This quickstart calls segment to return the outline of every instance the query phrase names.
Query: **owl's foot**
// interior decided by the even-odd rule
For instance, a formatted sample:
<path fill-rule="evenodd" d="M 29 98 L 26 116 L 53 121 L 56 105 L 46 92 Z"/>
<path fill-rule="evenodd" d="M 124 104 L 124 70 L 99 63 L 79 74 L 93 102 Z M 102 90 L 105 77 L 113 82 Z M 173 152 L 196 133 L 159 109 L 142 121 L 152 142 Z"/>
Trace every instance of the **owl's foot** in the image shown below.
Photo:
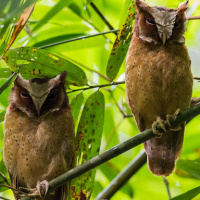
<path fill-rule="evenodd" d="M 175 115 L 169 115 L 169 113 L 166 117 L 166 119 L 170 128 L 170 131 L 180 131 L 181 130 L 181 126 L 179 125 L 176 127 L 172 128 L 170 121 L 173 116 L 175 118 L 175 120 L 180 113 L 182 111 L 179 109 L 177 109 L 175 113 L 173 114 Z"/>
<path fill-rule="evenodd" d="M 49 184 L 48 181 L 45 180 L 41 182 L 38 182 L 36 188 L 37 190 L 36 193 L 37 191 L 40 196 L 41 197 L 45 196 L 47 193 L 49 188 Z"/>
<path fill-rule="evenodd" d="M 158 136 L 159 138 L 162 137 L 163 133 L 157 130 L 157 125 L 160 125 L 161 129 L 165 132 L 166 132 L 166 129 L 164 124 L 164 120 L 163 120 L 159 117 L 157 117 L 157 119 L 152 125 L 152 129 L 154 134 Z"/>

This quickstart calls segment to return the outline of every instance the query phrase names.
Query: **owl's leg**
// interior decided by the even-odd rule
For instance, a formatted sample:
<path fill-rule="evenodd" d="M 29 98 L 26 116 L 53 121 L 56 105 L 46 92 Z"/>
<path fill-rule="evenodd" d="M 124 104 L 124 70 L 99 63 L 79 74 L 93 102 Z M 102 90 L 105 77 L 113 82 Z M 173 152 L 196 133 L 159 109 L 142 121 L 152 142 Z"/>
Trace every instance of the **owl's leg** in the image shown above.
<path fill-rule="evenodd" d="M 165 121 L 163 120 L 159 117 L 157 117 L 156 121 L 152 124 L 152 128 L 154 135 L 155 133 L 158 137 L 162 137 L 162 135 L 163 133 L 157 130 L 157 125 L 161 125 L 160 126 L 165 133 L 166 131 L 166 130 L 165 126 L 163 122 Z"/>
<path fill-rule="evenodd" d="M 176 120 L 176 117 L 180 114 L 181 110 L 179 109 L 177 109 L 175 113 L 173 114 L 175 115 L 169 115 L 169 113 L 166 117 L 166 121 L 167 120 L 169 127 L 170 125 L 170 130 L 173 131 L 180 131 L 181 130 L 181 126 L 179 125 L 176 127 L 172 128 L 170 121 L 173 116 Z"/>

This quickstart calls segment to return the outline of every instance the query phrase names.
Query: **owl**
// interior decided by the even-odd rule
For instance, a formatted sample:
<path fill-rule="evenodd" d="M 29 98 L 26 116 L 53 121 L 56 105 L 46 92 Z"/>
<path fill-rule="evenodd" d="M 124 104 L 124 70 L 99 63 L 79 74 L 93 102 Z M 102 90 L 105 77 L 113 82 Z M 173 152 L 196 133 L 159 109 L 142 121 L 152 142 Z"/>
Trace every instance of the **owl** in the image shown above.
<path fill-rule="evenodd" d="M 189 108 L 192 93 L 193 79 L 191 71 L 191 63 L 185 43 L 184 33 L 186 22 L 186 12 L 188 8 L 188 1 L 181 3 L 177 9 L 171 9 L 163 7 L 151 7 L 142 0 L 135 0 L 137 11 L 132 39 L 129 48 L 126 63 L 125 81 L 126 83 L 126 96 L 128 104 L 135 118 L 138 127 L 141 132 L 152 127 L 155 122 L 159 123 L 167 119 L 167 116 L 173 115 L 178 109 L 182 111 Z M 183 142 L 185 125 L 183 122 L 179 129 L 172 129 L 164 134 L 160 137 L 156 137 L 145 142 L 144 145 L 147 155 L 147 161 L 149 169 L 152 173 L 158 176 L 162 175 L 167 176 L 171 174 L 174 169 L 176 160 L 180 157 Z"/>
<path fill-rule="evenodd" d="M 32 188 L 36 188 L 37 184 L 38 192 L 36 193 L 46 192 L 48 188 L 48 181 L 49 181 L 62 174 L 70 169 L 74 167 L 75 142 L 74 123 L 70 106 L 65 90 L 65 82 L 66 72 L 64 72 L 52 79 L 38 79 L 38 78 L 27 80 L 23 79 L 21 75 L 18 75 L 14 82 L 14 86 L 11 91 L 10 104 L 7 109 L 5 117 L 4 128 L 4 149 L 3 158 L 11 180 L 12 187 L 18 189 L 19 187 Z M 66 200 L 69 190 L 70 183 L 67 184 L 57 189 L 51 194 L 44 195 L 42 199 L 49 200 Z M 15 199 L 19 198 L 18 194 L 15 194 Z"/>

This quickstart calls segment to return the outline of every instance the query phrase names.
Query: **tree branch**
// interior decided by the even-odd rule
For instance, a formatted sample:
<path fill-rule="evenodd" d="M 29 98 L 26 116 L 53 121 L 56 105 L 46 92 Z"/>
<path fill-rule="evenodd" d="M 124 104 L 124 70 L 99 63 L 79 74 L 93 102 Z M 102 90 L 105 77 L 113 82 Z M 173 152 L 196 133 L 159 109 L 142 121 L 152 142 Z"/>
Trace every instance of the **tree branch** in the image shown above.
<path fill-rule="evenodd" d="M 200 19 L 200 16 L 191 16 L 186 18 L 188 20 L 193 20 Z"/>
<path fill-rule="evenodd" d="M 67 94 L 72 93 L 78 91 L 84 91 L 89 89 L 98 88 L 106 87 L 114 85 L 124 84 L 126 82 L 122 81 L 120 82 L 113 82 L 109 84 L 98 85 L 90 86 L 83 88 L 78 89 L 67 92 Z"/>
<path fill-rule="evenodd" d="M 101 154 L 89 160 L 81 165 L 74 168 L 54 179 L 49 182 L 49 192 L 63 185 L 67 182 L 73 179 L 94 168 L 119 155 L 152 138 L 156 136 L 153 132 L 152 129 L 149 129 L 121 143 Z M 171 128 L 177 127 L 180 124 L 191 119 L 200 114 L 200 103 L 197 104 L 189 109 L 182 112 L 177 116 L 170 119 Z M 166 131 L 169 131 L 170 129 L 169 123 L 165 119 L 164 124 L 166 128 Z M 159 132 L 163 132 L 162 128 L 159 126 L 156 127 Z M 21 198 L 21 200 L 25 200 L 24 198 Z M 27 198 L 25 199 L 28 200 Z"/>
<path fill-rule="evenodd" d="M 117 30 L 112 30 L 104 32 L 102 32 L 90 35 L 83 36 L 75 38 L 74 38 L 67 40 L 62 41 L 53 43 L 38 47 L 37 48 L 43 49 L 59 45 L 75 41 L 80 40 L 82 40 L 92 37 L 103 35 L 110 33 L 115 33 L 119 31 L 121 29 L 115 29 Z"/>
<path fill-rule="evenodd" d="M 96 12 L 103 21 L 108 27 L 110 30 L 114 30 L 114 28 L 107 20 L 104 16 L 92 1 L 90 4 L 91 6 Z M 116 31 L 115 33 L 114 31 L 115 35 L 117 35 Z"/>
<path fill-rule="evenodd" d="M 95 199 L 95 200 L 102 199 L 109 199 L 125 184 L 140 168 L 146 163 L 147 159 L 146 154 L 144 150 L 142 150 L 138 156 L 134 159 L 118 174 L 104 190 L 100 193 L 98 195 Z"/>

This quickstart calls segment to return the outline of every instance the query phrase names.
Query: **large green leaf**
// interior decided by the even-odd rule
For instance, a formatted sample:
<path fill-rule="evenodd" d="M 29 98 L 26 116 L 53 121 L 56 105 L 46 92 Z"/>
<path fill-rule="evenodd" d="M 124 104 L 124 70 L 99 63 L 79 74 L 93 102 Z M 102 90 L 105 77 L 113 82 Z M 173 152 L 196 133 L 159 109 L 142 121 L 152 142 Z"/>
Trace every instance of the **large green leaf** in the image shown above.
<path fill-rule="evenodd" d="M 8 68 L 0 68 L 0 78 L 9 78 L 10 77 L 12 73 L 10 69 Z"/>
<path fill-rule="evenodd" d="M 125 21 L 122 26 L 119 32 L 112 49 L 109 57 L 107 66 L 107 70 L 106 72 L 108 77 L 113 80 L 114 79 L 115 79 L 123 62 L 127 52 L 132 36 L 133 26 L 133 20 L 135 19 L 136 11 L 135 1 L 133 1 L 128 9 Z"/>
<path fill-rule="evenodd" d="M 179 159 L 176 165 L 177 168 L 184 171 L 188 173 L 194 177 L 200 179 L 200 162 L 199 158 L 198 160 L 183 160 Z"/>
<path fill-rule="evenodd" d="M 83 93 L 81 92 L 72 99 L 70 104 L 72 109 L 72 113 L 74 121 L 75 127 L 77 123 L 77 122 L 81 107 L 83 103 L 84 99 Z"/>
<path fill-rule="evenodd" d="M 85 74 L 84 71 L 77 66 L 71 62 L 65 59 L 53 54 L 48 52 L 48 51 L 43 50 L 32 47 L 23 47 L 19 48 L 13 49 L 7 52 L 4 58 L 5 60 L 8 64 L 11 70 L 17 73 L 21 73 L 24 78 L 43 78 L 47 77 L 52 78 L 54 77 L 63 71 L 67 71 L 67 75 L 66 80 L 68 84 L 74 84 L 72 85 L 82 86 L 87 84 L 87 79 Z"/>
<path fill-rule="evenodd" d="M 189 190 L 189 191 L 185 193 L 175 197 L 170 200 L 191 200 L 200 193 L 200 186 L 195 188 L 191 190 Z"/>
<path fill-rule="evenodd" d="M 78 127 L 76 137 L 76 142 L 77 146 L 76 151 L 76 156 L 75 160 L 76 166 L 81 164 L 86 161 L 99 154 L 99 152 L 101 141 L 102 131 L 103 133 L 104 112 L 105 106 L 103 94 L 99 90 L 88 97 L 84 107 Z M 94 169 L 86 173 L 73 180 L 72 180 L 70 193 L 70 199 L 75 199 L 81 196 L 86 198 L 82 199 L 89 199 L 93 188 L 95 175 L 96 170 Z"/>

